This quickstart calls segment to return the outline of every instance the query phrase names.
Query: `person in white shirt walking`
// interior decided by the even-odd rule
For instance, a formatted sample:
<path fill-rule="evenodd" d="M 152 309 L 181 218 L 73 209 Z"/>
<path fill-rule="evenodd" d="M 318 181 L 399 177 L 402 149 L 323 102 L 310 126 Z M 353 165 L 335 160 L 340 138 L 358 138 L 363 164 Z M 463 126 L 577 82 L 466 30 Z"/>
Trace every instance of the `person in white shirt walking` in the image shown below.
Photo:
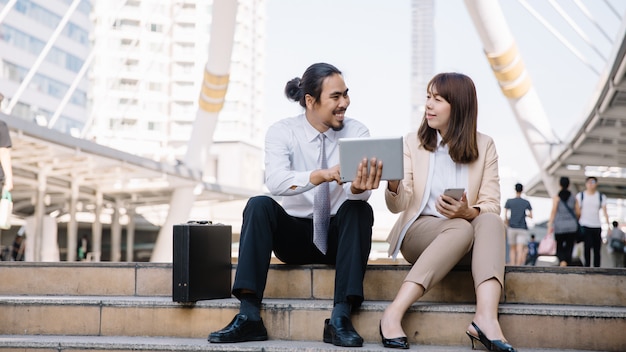
<path fill-rule="evenodd" d="M 606 206 L 606 196 L 597 190 L 597 185 L 598 181 L 596 177 L 591 176 L 586 178 L 586 190 L 577 194 L 577 199 L 581 208 L 581 213 L 579 221 L 584 235 L 584 255 L 585 259 L 584 266 L 591 267 L 591 250 L 593 250 L 593 267 L 600 267 L 601 259 L 600 255 L 602 243 L 601 232 L 602 232 L 600 214 L 600 210 L 604 216 L 607 226 L 611 225 Z"/>

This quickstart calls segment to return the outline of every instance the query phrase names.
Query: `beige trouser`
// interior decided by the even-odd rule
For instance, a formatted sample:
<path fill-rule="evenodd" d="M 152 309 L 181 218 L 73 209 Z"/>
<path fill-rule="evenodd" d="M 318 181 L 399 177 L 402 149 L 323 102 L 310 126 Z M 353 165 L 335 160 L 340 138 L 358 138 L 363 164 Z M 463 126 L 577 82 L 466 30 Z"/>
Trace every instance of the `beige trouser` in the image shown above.
<path fill-rule="evenodd" d="M 471 265 L 475 289 L 480 283 L 495 277 L 503 287 L 505 259 L 505 229 L 503 221 L 496 213 L 485 213 L 480 215 L 471 222 L 461 219 L 447 219 L 430 216 L 420 216 L 409 228 L 401 246 L 401 251 L 405 259 L 413 265 L 405 280 L 419 284 L 427 291 L 445 277 L 452 268 L 459 262 Z"/>

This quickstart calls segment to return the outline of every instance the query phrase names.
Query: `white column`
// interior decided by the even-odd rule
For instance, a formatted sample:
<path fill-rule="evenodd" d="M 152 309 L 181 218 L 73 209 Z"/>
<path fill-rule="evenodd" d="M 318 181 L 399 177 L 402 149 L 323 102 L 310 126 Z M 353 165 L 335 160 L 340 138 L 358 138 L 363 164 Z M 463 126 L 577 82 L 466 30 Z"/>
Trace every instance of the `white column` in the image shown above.
<path fill-rule="evenodd" d="M 229 73 L 236 21 L 237 1 L 229 0 L 214 0 L 208 61 L 205 68 L 203 84 L 199 100 L 199 108 L 194 123 L 185 158 L 185 163 L 189 168 L 201 172 L 205 167 L 219 112 L 223 106 L 229 78 Z M 168 215 L 159 233 L 151 258 L 151 262 L 171 262 L 173 247 L 173 225 L 187 221 L 195 199 L 194 186 L 176 188 L 172 195 Z"/>
<path fill-rule="evenodd" d="M 96 208 L 94 209 L 94 213 L 95 217 L 92 226 L 92 238 L 91 240 L 93 244 L 92 247 L 92 260 L 96 262 L 100 262 L 101 258 L 102 248 L 102 225 L 100 220 L 100 216 L 102 211 L 103 205 L 103 195 L 101 191 L 96 191 Z"/>
<path fill-rule="evenodd" d="M 56 219 L 47 215 L 43 215 L 40 219 L 35 216 L 25 217 L 26 248 L 26 255 L 25 259 L 28 261 L 51 262 L 58 262 L 60 258 L 58 243 L 58 232 Z M 37 232 L 41 234 L 40 235 L 33 244 L 33 239 L 35 239 Z M 32 248 L 34 244 L 37 248 Z"/>
<path fill-rule="evenodd" d="M 111 228 L 110 232 L 111 240 L 111 262 L 117 262 L 121 261 L 121 238 L 122 236 L 120 220 L 120 215 L 121 201 L 116 198 L 114 208 L 114 210 L 111 221 Z"/>
<path fill-rule="evenodd" d="M 42 168 L 37 175 L 38 179 L 38 185 L 36 195 L 34 217 L 34 237 L 31 242 L 34 249 L 34 261 L 38 262 L 42 261 L 42 246 L 43 240 L 44 218 L 46 212 L 45 205 L 45 197 L 48 169 L 49 168 Z"/>
<path fill-rule="evenodd" d="M 126 240 L 126 262 L 130 262 L 134 261 L 134 249 L 135 227 L 135 210 L 132 208 L 127 209 L 128 222 L 126 230 L 127 235 Z"/>
<path fill-rule="evenodd" d="M 77 205 L 79 193 L 79 182 L 77 177 L 73 177 L 71 184 L 70 203 L 70 207 L 69 212 L 70 218 L 67 227 L 67 252 L 66 261 L 71 262 L 76 260 L 77 253 L 78 231 L 78 225 L 76 217 L 77 211 Z"/>
<path fill-rule="evenodd" d="M 556 158 L 556 146 L 561 143 L 554 133 L 536 92 L 532 85 L 531 78 L 525 67 L 498 1 L 494 0 L 465 0 L 466 5 L 483 44 L 485 53 L 503 93 L 507 98 L 532 154 L 539 167 L 541 176 L 547 191 L 552 196 L 556 194 L 558 190 L 556 179 L 548 174 L 544 169 L 545 162 Z"/>

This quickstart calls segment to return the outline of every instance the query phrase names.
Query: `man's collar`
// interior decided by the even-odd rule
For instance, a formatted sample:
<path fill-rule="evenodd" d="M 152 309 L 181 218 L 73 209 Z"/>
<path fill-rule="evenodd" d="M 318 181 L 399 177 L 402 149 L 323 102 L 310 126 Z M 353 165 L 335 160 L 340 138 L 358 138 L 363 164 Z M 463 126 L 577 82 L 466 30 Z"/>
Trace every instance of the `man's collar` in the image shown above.
<path fill-rule="evenodd" d="M 314 128 L 306 118 L 306 116 L 304 116 L 304 125 L 305 135 L 307 136 L 307 140 L 312 141 L 313 141 L 318 138 L 318 137 L 320 133 L 317 129 Z M 329 139 L 330 142 L 334 142 L 336 139 L 336 134 L 338 132 L 330 128 L 323 134 Z"/>

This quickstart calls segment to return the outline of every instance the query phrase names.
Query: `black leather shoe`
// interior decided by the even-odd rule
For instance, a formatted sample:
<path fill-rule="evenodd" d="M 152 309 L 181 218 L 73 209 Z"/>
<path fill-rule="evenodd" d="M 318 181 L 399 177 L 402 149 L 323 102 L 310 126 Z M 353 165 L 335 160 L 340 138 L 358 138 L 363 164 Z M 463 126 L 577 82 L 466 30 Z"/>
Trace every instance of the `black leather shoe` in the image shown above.
<path fill-rule="evenodd" d="M 363 344 L 363 338 L 357 333 L 352 324 L 350 319 L 346 317 L 339 317 L 341 318 L 336 318 L 331 321 L 331 319 L 326 319 L 324 324 L 323 341 L 326 343 L 331 343 L 336 346 L 347 347 L 361 347 Z"/>
<path fill-rule="evenodd" d="M 250 341 L 263 341 L 268 339 L 267 331 L 262 320 L 258 321 L 249 321 L 247 316 L 242 314 L 237 314 L 229 324 L 224 328 L 218 331 L 210 333 L 207 340 L 212 343 L 232 343 Z"/>

